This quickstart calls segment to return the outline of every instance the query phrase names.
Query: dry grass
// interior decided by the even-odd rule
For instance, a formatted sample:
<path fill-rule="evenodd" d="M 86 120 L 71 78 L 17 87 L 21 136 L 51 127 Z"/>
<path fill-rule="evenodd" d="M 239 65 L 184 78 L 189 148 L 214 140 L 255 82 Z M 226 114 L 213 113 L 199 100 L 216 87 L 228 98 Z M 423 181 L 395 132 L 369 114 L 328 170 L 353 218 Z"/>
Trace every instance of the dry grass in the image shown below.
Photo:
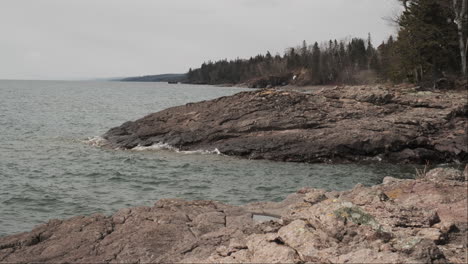
<path fill-rule="evenodd" d="M 415 168 L 416 172 L 416 179 L 422 179 L 426 177 L 427 172 L 428 172 L 430 167 L 430 163 L 427 161 L 424 167 L 424 168 L 421 169 Z"/>

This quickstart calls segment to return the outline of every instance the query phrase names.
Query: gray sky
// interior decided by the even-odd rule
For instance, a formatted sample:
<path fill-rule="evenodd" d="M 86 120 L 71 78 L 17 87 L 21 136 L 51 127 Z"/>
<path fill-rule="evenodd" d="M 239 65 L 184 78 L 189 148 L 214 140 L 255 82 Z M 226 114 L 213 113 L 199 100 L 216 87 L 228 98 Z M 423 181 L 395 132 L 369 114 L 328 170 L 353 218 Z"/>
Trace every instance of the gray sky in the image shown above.
<path fill-rule="evenodd" d="M 272 54 L 284 52 L 285 48 L 298 45 L 304 40 L 310 43 L 332 39 L 341 39 L 349 36 L 366 37 L 370 31 L 376 45 L 396 30 L 381 18 L 394 15 L 398 10 L 396 0 L 0 0 L 0 79 L 73 79 L 107 77 L 134 76 L 150 74 L 186 72 L 189 67 L 198 67 L 203 61 L 222 59 L 246 58 L 269 50 Z"/>

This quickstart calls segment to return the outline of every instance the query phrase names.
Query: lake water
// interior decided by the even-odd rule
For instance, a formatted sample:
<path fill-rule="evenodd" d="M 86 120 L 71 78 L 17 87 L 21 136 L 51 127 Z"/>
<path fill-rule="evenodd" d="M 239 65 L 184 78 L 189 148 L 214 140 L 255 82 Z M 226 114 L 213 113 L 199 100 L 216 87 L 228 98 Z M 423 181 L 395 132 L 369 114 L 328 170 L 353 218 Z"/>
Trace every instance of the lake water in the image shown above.
<path fill-rule="evenodd" d="M 121 208 L 144 205 L 150 206 L 157 200 L 163 198 L 210 199 L 233 204 L 241 204 L 257 201 L 278 201 L 299 189 L 306 186 L 331 190 L 341 190 L 351 188 L 358 183 L 369 185 L 380 183 L 385 176 L 404 177 L 413 177 L 413 168 L 379 164 L 371 165 L 338 165 L 279 163 L 264 161 L 253 161 L 217 155 L 179 153 L 167 150 L 147 151 L 123 151 L 102 149 L 86 143 L 88 139 L 101 135 L 111 128 L 129 120 L 135 120 L 147 114 L 173 106 L 229 95 L 242 91 L 238 88 L 226 88 L 205 86 L 173 85 L 158 83 L 92 82 L 35 81 L 0 81 L 0 236 L 30 230 L 36 225 L 52 218 L 66 218 L 78 215 L 99 213 L 110 214 Z"/>

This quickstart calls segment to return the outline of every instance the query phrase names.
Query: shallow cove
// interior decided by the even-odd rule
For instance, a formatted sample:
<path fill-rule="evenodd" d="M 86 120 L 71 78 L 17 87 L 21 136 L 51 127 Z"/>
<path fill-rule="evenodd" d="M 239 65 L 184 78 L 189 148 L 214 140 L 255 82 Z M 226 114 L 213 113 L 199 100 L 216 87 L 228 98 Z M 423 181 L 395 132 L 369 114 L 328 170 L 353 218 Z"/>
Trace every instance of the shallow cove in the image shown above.
<path fill-rule="evenodd" d="M 308 186 L 330 190 L 342 190 L 351 188 L 358 183 L 368 185 L 379 184 L 385 176 L 413 178 L 414 170 L 412 166 L 404 167 L 385 164 L 361 165 L 355 164 L 343 165 L 279 163 L 264 161 L 254 161 L 216 155 L 178 153 L 168 150 L 144 151 L 119 151 L 102 149 L 84 143 L 88 138 L 103 134 L 107 130 L 129 120 L 134 120 L 169 107 L 233 94 L 244 90 L 239 88 L 226 88 L 206 86 L 172 85 L 160 83 L 18 81 L 17 81 L 0 81 L 0 236 L 29 230 L 35 225 L 53 218 L 66 218 L 78 215 L 97 213 L 109 214 L 121 208 L 152 204 L 160 198 L 209 199 L 235 204 L 241 204 L 257 201 L 279 201 L 302 187 Z"/>

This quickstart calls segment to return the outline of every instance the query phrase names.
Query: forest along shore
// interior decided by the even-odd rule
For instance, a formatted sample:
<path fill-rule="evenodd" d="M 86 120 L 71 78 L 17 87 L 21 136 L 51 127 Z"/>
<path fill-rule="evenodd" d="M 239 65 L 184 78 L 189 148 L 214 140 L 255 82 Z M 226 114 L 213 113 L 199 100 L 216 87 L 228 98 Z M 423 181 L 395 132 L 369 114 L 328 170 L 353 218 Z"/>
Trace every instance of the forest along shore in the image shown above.
<path fill-rule="evenodd" d="M 223 154 L 248 158 L 298 162 L 334 162 L 383 161 L 404 163 L 447 162 L 457 162 L 466 163 L 468 159 L 468 142 L 466 132 L 468 105 L 465 91 L 424 90 L 412 85 L 387 86 L 383 85 L 369 85 L 365 86 L 329 86 L 303 87 L 286 87 L 245 92 L 217 99 L 170 108 L 109 130 L 103 137 L 107 140 L 107 147 L 129 149 L 160 144 L 167 144 L 181 150 L 216 150 Z"/>
<path fill-rule="evenodd" d="M 79 216 L 64 220 L 52 220 L 35 228 L 30 232 L 0 238 L 0 262 L 9 263 L 47 262 L 76 263 L 281 263 L 467 263 L 467 206 L 468 168 L 463 172 L 453 169 L 438 168 L 423 174 L 417 180 L 403 180 L 387 177 L 382 184 L 368 188 L 358 184 L 353 190 L 341 192 L 327 192 L 323 190 L 305 188 L 290 196 L 281 203 L 267 202 L 254 203 L 241 206 L 232 206 L 212 201 L 186 201 L 175 199 L 159 200 L 154 206 L 123 209 L 111 216 L 97 214 L 90 216 Z M 267 219 L 264 215 L 275 216 Z"/>

